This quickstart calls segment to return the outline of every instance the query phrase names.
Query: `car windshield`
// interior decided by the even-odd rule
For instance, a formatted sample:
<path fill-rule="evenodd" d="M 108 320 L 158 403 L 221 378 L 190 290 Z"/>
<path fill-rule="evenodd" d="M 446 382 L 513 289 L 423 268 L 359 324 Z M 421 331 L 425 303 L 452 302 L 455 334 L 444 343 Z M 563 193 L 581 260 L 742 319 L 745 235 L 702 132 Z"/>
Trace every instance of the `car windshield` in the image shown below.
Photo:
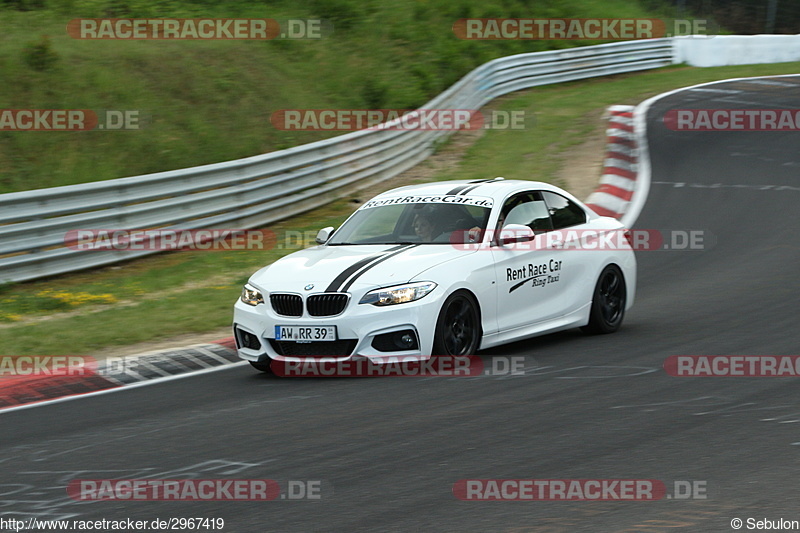
<path fill-rule="evenodd" d="M 327 243 L 333 245 L 362 244 L 438 244 L 447 243 L 456 244 L 474 242 L 479 239 L 486 227 L 491 209 L 491 200 L 485 198 L 483 202 L 472 197 L 471 201 L 433 203 L 435 202 L 402 203 L 374 206 L 375 202 L 368 202 L 344 223 Z"/>

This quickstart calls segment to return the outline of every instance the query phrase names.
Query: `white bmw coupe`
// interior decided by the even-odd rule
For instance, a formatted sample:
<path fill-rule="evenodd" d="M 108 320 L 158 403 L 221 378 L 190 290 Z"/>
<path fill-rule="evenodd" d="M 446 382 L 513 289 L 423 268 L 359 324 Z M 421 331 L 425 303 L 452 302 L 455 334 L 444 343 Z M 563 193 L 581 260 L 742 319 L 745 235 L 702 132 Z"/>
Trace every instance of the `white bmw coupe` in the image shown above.
<path fill-rule="evenodd" d="M 299 362 L 326 356 L 331 361 L 367 359 L 374 363 L 402 360 L 426 360 L 432 355 L 466 355 L 500 344 L 575 327 L 590 333 L 616 332 L 634 300 L 637 270 L 629 232 L 618 220 L 600 216 L 564 190 L 545 183 L 497 178 L 477 181 L 450 181 L 403 187 L 385 192 L 364 203 L 337 229 L 324 227 L 317 236 L 318 245 L 289 255 L 256 272 L 245 286 L 234 310 L 233 329 L 239 356 L 260 370 L 269 371 L 270 361 Z"/>

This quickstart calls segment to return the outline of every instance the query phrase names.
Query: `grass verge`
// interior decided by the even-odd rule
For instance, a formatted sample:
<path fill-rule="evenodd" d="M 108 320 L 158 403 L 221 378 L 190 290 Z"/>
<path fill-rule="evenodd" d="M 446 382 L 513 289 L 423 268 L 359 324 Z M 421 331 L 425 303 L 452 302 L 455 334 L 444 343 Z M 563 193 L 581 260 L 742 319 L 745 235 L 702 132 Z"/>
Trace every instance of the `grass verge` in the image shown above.
<path fill-rule="evenodd" d="M 335 132 L 281 131 L 269 124 L 272 113 L 281 109 L 413 109 L 431 99 L 475 67 L 491 59 L 511 54 L 592 44 L 592 41 L 558 41 L 530 40 L 480 41 L 456 39 L 452 23 L 462 17 L 519 17 L 650 18 L 658 15 L 632 0 L 575 0 L 567 5 L 561 0 L 537 0 L 535 6 L 524 0 L 397 0 L 389 3 L 376 0 L 232 0 L 226 3 L 203 0 L 17 0 L 0 2 L 0 70 L 6 83 L 0 83 L 0 101 L 6 109 L 63 109 L 122 110 L 140 113 L 141 129 L 134 131 L 42 132 L 0 131 L 0 193 L 97 181 L 201 165 L 256 155 L 332 136 Z M 333 34 L 322 39 L 284 40 L 83 40 L 71 38 L 65 30 L 68 21 L 80 17 L 145 18 L 186 17 L 322 19 L 333 23 Z"/>

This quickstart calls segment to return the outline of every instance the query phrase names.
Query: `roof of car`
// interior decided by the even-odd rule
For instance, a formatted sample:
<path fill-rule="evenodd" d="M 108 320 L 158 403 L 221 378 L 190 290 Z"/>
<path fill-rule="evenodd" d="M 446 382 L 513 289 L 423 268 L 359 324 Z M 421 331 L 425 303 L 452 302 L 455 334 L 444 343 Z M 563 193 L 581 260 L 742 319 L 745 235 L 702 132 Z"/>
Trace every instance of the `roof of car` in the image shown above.
<path fill-rule="evenodd" d="M 518 191 L 533 189 L 563 193 L 567 193 L 554 185 L 542 182 L 523 180 L 507 180 L 501 177 L 487 179 L 443 181 L 412 185 L 393 189 L 382 193 L 375 197 L 395 196 L 399 194 L 430 195 L 470 195 L 491 197 L 497 199 L 505 198 L 508 194 Z"/>

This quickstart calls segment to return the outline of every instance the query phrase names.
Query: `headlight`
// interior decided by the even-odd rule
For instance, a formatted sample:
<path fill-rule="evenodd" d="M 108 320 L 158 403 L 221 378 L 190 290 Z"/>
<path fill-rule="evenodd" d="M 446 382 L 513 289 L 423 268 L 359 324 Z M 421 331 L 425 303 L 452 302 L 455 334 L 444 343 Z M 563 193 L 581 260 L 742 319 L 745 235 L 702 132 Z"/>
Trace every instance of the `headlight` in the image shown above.
<path fill-rule="evenodd" d="M 418 282 L 408 284 L 374 290 L 369 292 L 360 300 L 359 304 L 370 304 L 378 306 L 392 305 L 414 301 L 422 298 L 436 288 L 437 284 L 433 282 Z"/>
<path fill-rule="evenodd" d="M 253 306 L 264 303 L 264 299 L 263 296 L 259 290 L 248 284 L 245 284 L 242 290 L 241 294 L 240 299 L 243 303 Z"/>

